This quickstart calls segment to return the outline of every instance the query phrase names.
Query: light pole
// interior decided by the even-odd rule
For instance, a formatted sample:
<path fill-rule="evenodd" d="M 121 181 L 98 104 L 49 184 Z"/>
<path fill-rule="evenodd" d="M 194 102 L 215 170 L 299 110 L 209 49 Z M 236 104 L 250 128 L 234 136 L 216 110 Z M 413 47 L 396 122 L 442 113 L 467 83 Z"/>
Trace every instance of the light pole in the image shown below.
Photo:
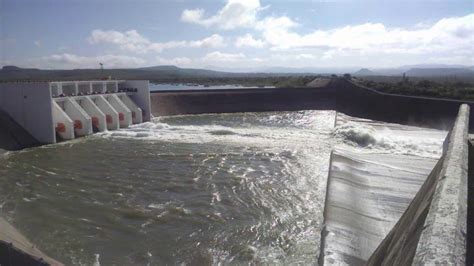
<path fill-rule="evenodd" d="M 101 71 L 101 80 L 104 76 L 103 75 L 103 63 L 99 63 Z"/>

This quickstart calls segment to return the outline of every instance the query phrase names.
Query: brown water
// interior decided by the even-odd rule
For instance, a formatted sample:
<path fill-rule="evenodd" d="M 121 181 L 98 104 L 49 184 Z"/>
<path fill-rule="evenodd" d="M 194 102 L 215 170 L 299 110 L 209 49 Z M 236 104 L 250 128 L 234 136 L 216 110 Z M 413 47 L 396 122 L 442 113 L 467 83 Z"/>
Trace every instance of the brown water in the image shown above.
<path fill-rule="evenodd" d="M 346 149 L 356 153 L 373 154 L 373 160 L 377 160 L 379 153 L 417 156 L 421 158 L 435 158 L 440 155 L 442 142 L 446 132 L 389 124 L 353 118 L 338 113 L 338 126 L 334 129 L 336 116 L 334 111 L 302 111 L 292 112 L 221 114 L 166 117 L 125 129 L 87 137 L 68 142 L 10 153 L 0 159 L 0 200 L 1 214 L 9 220 L 45 253 L 69 265 L 126 265 L 203 264 L 316 264 L 318 260 L 330 153 L 334 147 Z M 413 157 L 407 157 L 406 163 L 410 164 Z"/>
<path fill-rule="evenodd" d="M 255 263 L 308 264 L 317 262 L 329 156 L 333 144 L 331 134 L 334 124 L 335 112 L 305 111 L 274 113 L 184 116 L 164 118 L 128 129 L 84 138 L 69 142 L 12 153 L 0 160 L 0 201 L 2 213 L 45 253 L 67 264 L 88 265 L 98 261 L 103 265 L 155 265 L 187 263 L 197 264 L 226 263 Z"/>

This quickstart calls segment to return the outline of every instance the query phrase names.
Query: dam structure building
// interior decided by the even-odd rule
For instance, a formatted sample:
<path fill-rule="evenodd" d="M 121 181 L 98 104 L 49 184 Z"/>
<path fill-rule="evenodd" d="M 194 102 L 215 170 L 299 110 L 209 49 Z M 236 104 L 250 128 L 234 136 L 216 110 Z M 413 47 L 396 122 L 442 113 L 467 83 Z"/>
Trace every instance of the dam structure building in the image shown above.
<path fill-rule="evenodd" d="M 92 80 L 90 81 L 70 81 L 36 82 L 4 83 L 0 84 L 0 110 L 6 114 L 41 144 L 51 144 L 63 140 L 68 140 L 108 130 L 114 130 L 143 122 L 150 121 L 151 117 L 149 85 L 149 81 L 139 80 Z"/>

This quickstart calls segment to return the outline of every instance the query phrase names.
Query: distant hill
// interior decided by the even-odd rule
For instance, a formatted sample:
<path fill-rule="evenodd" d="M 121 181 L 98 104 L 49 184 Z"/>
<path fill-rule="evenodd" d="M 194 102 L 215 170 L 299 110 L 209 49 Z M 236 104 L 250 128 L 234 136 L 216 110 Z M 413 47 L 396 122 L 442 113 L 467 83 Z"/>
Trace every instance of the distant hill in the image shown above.
<path fill-rule="evenodd" d="M 99 69 L 83 69 L 61 70 L 47 70 L 39 69 L 21 68 L 14 66 L 4 66 L 0 71 L 0 81 L 31 80 L 39 81 L 46 80 L 75 80 L 98 79 L 110 76 L 116 79 L 136 79 L 157 80 L 172 81 L 177 79 L 190 78 L 217 78 L 240 77 L 252 77 L 275 76 L 275 74 L 241 73 L 224 72 L 201 69 L 193 69 L 181 68 L 174 66 L 158 66 L 142 68 L 118 69 L 105 69 L 102 74 Z"/>
<path fill-rule="evenodd" d="M 413 68 L 405 72 L 407 76 L 420 77 L 442 76 L 467 76 L 474 75 L 474 71 L 468 68 Z"/>
<path fill-rule="evenodd" d="M 416 64 L 412 65 L 406 65 L 398 67 L 398 69 L 406 71 L 408 70 L 417 68 L 418 69 L 434 69 L 445 68 L 443 69 L 452 68 L 466 68 L 468 67 L 464 65 L 454 64 Z"/>
<path fill-rule="evenodd" d="M 139 68 L 135 70 L 141 70 L 158 73 L 165 74 L 177 75 L 194 76 L 202 76 L 206 77 L 207 76 L 209 77 L 227 75 L 231 75 L 238 74 L 232 72 L 218 71 L 203 69 L 184 68 L 180 68 L 176 66 L 170 65 L 161 65 L 163 66 L 158 66 Z"/>
<path fill-rule="evenodd" d="M 310 73 L 311 74 L 338 74 L 351 73 L 357 70 L 359 68 L 355 67 L 298 67 L 300 68 L 294 67 L 266 67 L 258 69 L 258 72 L 271 73 L 281 73 L 306 74 Z"/>
<path fill-rule="evenodd" d="M 363 68 L 359 70 L 356 72 L 352 74 L 355 76 L 373 76 L 377 75 L 376 73 L 366 68 Z"/>
<path fill-rule="evenodd" d="M 322 67 L 294 68 L 277 67 L 255 68 L 250 72 L 244 72 L 240 71 L 236 72 L 215 70 L 186 68 L 182 68 L 170 65 L 157 66 L 138 68 L 110 69 L 105 69 L 102 74 L 100 69 L 49 70 L 30 68 L 22 68 L 14 66 L 4 66 L 0 71 L 0 81 L 12 81 L 21 80 L 40 81 L 63 80 L 80 80 L 99 79 L 110 76 L 115 79 L 142 79 L 160 82 L 180 82 L 184 80 L 199 82 L 206 79 L 241 78 L 283 77 L 288 76 L 304 76 L 313 75 L 317 73 L 332 74 L 353 73 L 354 76 L 400 76 L 405 72 L 407 76 L 418 77 L 449 77 L 453 76 L 462 77 L 468 77 L 474 75 L 474 66 L 452 67 L 454 66 L 440 67 L 445 65 L 422 65 L 423 67 L 419 67 L 404 69 L 409 66 L 397 68 L 391 68 L 370 70 L 366 68 L 362 68 L 357 71 L 357 68 L 326 68 Z"/>

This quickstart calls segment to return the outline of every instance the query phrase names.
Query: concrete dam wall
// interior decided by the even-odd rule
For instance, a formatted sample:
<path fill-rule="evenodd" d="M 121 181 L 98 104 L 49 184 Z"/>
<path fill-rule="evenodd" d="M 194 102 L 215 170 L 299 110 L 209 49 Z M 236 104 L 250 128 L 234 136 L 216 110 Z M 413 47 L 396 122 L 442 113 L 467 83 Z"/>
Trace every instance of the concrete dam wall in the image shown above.
<path fill-rule="evenodd" d="M 214 113 L 251 112 L 274 111 L 315 110 L 336 110 L 351 116 L 360 117 L 387 122 L 429 127 L 440 129 L 449 130 L 452 126 L 457 114 L 459 106 L 464 103 L 474 107 L 474 102 L 470 102 L 422 97 L 413 97 L 380 93 L 371 89 L 362 87 L 342 78 L 334 78 L 326 86 L 315 88 L 260 88 L 195 91 L 156 91 L 151 93 L 151 108 L 154 116 L 168 115 Z M 471 123 L 470 131 L 474 133 L 474 123 Z"/>

